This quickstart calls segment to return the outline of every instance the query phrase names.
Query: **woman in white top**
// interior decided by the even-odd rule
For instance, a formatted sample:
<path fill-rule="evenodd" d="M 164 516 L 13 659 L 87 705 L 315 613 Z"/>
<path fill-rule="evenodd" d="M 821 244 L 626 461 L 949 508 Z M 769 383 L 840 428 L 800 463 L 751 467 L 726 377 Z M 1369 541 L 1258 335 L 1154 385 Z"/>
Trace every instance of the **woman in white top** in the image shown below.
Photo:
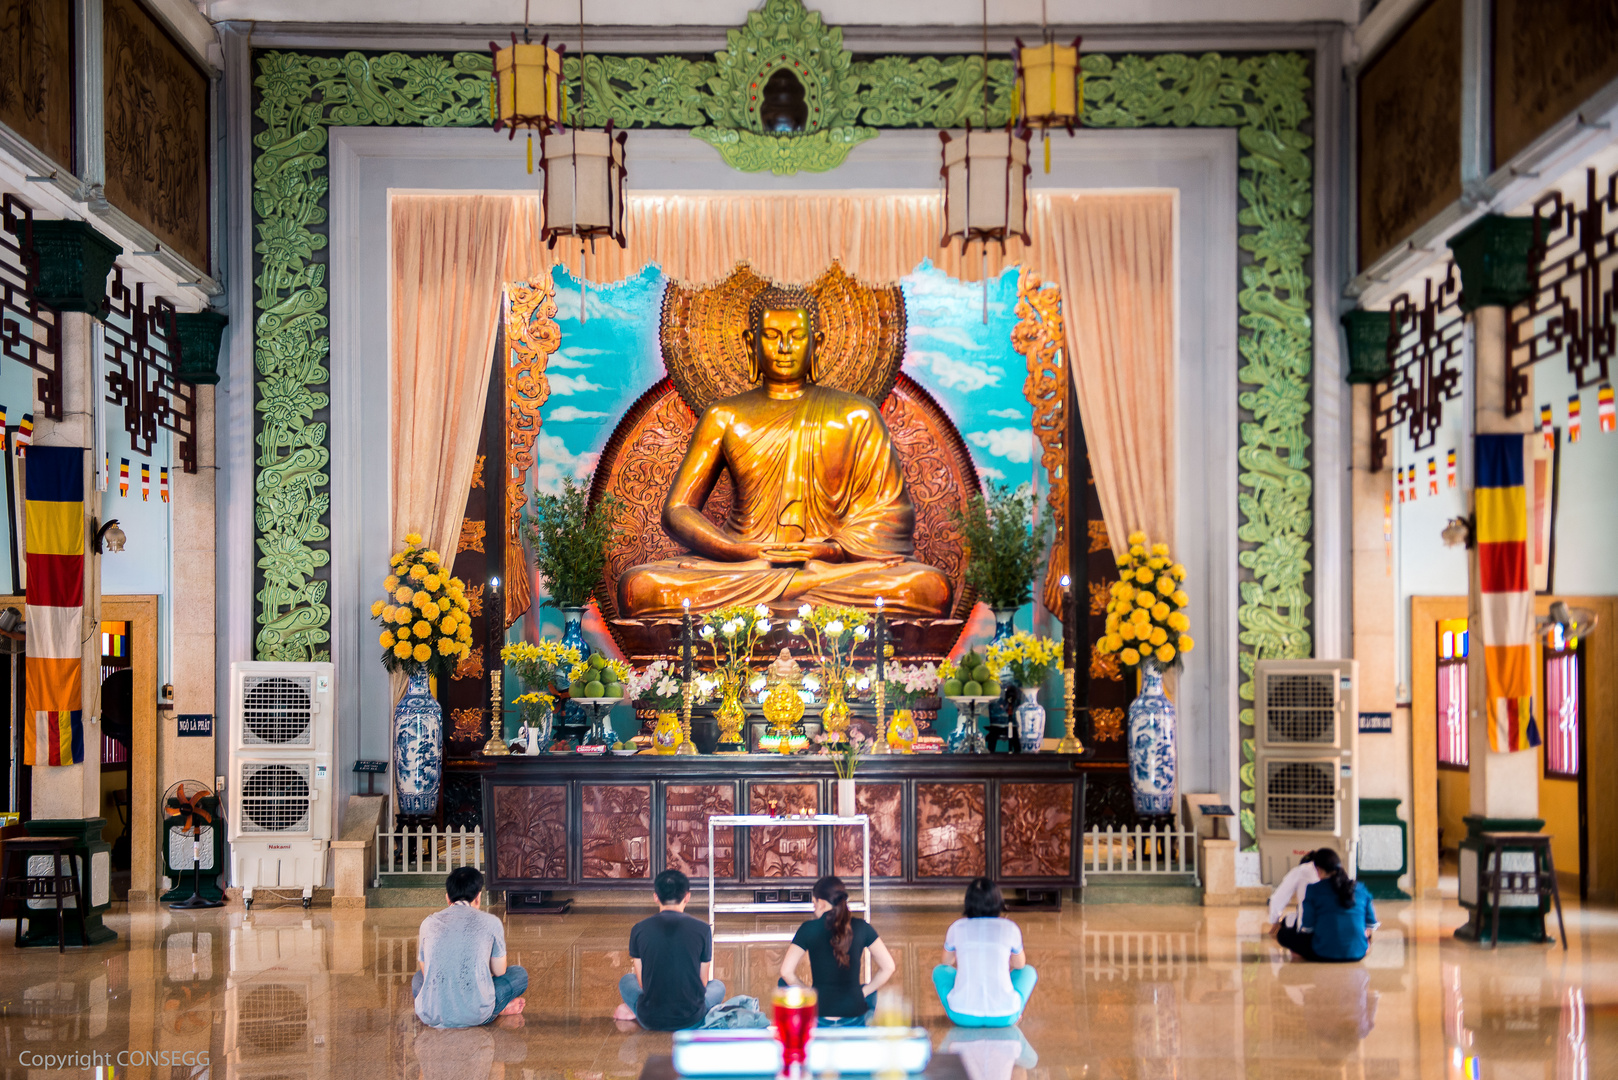
<path fill-rule="evenodd" d="M 1268 925 L 1267 932 L 1273 936 L 1277 934 L 1283 921 L 1290 926 L 1296 926 L 1301 912 L 1306 889 L 1320 879 L 1314 864 L 1315 851 L 1305 852 L 1300 861 L 1282 879 L 1273 892 L 1269 902 Z M 1289 905 L 1295 905 L 1295 909 L 1291 916 L 1285 918 Z"/>
<path fill-rule="evenodd" d="M 948 1017 L 961 1027 L 1008 1027 L 1018 1022 L 1037 981 L 1037 971 L 1026 962 L 1021 934 L 1016 924 L 1003 916 L 1005 905 L 1000 888 L 987 877 L 976 878 L 967 887 L 963 916 L 949 927 L 944 945 L 944 962 L 933 970 L 933 980 Z"/>

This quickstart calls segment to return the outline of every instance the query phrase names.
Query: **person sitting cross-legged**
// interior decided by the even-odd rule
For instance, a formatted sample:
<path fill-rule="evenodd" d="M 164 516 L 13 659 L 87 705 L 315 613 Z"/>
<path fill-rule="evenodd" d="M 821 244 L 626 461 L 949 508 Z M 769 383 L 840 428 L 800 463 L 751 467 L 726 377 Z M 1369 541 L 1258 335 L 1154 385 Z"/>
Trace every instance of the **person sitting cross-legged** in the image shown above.
<path fill-rule="evenodd" d="M 846 885 L 839 877 L 828 876 L 820 878 L 812 888 L 814 917 L 800 925 L 781 963 L 779 985 L 802 985 L 797 971 L 804 958 L 809 960 L 813 987 L 818 995 L 817 1026 L 863 1026 L 876 1005 L 876 993 L 894 974 L 897 964 L 873 927 L 864 920 L 851 916 Z M 871 981 L 862 983 L 862 954 L 868 950 L 875 964 Z"/>
<path fill-rule="evenodd" d="M 1037 980 L 1037 971 L 1026 963 L 1020 929 L 1003 915 L 1005 904 L 1000 888 L 988 877 L 977 877 L 967 887 L 963 916 L 949 927 L 944 945 L 944 963 L 934 968 L 933 981 L 948 1017 L 959 1027 L 1007 1027 L 1018 1023 Z"/>
<path fill-rule="evenodd" d="M 1366 955 L 1378 924 L 1372 898 L 1366 886 L 1349 877 L 1337 852 L 1329 847 L 1314 851 L 1313 866 L 1317 880 L 1307 887 L 1297 927 L 1282 925 L 1277 932 L 1277 941 L 1302 960 L 1345 963 L 1361 961 Z"/>
<path fill-rule="evenodd" d="M 479 909 L 484 877 L 475 867 L 461 867 L 449 873 L 446 883 L 447 907 L 427 917 L 421 924 L 418 942 L 418 969 L 410 982 L 415 1013 L 423 1023 L 436 1028 L 468 1028 L 487 1024 L 502 1016 L 520 1017 L 526 1001 L 521 995 L 529 983 L 524 968 L 507 964 L 504 928 L 500 919 Z"/>
<path fill-rule="evenodd" d="M 690 881 L 684 873 L 671 869 L 660 872 L 653 884 L 659 912 L 635 924 L 630 933 L 629 950 L 634 970 L 624 975 L 618 983 L 622 1001 L 613 1014 L 616 1021 L 636 1021 L 647 1030 L 672 1031 L 700 1027 L 710 1010 L 724 1000 L 724 983 L 712 979 L 713 939 L 708 925 L 683 913 L 690 896 Z"/>

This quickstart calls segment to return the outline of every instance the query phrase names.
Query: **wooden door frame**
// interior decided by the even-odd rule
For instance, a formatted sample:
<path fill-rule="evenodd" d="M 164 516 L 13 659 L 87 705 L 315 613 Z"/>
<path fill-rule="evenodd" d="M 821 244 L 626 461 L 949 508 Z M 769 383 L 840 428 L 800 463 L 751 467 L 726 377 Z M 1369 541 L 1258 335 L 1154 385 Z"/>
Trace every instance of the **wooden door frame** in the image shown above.
<path fill-rule="evenodd" d="M 1462 596 L 1415 596 L 1410 598 L 1409 640 L 1411 681 L 1411 823 L 1413 855 L 1413 894 L 1418 897 L 1438 896 L 1440 859 L 1438 837 L 1439 824 L 1436 699 L 1436 627 L 1440 620 L 1468 618 L 1468 597 Z"/>

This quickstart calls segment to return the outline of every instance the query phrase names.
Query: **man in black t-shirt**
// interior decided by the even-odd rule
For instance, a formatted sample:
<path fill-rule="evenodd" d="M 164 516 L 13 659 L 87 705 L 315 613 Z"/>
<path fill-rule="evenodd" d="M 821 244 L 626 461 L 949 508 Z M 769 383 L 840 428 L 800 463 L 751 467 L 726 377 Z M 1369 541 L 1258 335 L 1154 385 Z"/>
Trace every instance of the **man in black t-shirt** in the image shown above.
<path fill-rule="evenodd" d="M 636 1021 L 647 1030 L 670 1031 L 700 1027 L 710 1009 L 724 1000 L 724 983 L 712 979 L 712 936 L 708 925 L 683 913 L 691 893 L 688 876 L 672 869 L 660 873 L 653 883 L 659 907 L 658 914 L 638 922 L 632 929 L 628 947 L 635 970 L 624 975 L 618 984 L 623 1002 L 614 1012 L 615 1020 Z"/>

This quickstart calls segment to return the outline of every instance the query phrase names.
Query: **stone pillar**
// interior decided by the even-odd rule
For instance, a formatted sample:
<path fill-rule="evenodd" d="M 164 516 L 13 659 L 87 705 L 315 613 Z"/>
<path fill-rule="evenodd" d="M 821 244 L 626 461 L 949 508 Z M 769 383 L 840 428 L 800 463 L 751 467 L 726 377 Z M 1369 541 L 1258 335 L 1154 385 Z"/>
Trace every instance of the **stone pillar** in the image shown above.
<path fill-rule="evenodd" d="M 32 766 L 32 819 L 25 823 L 29 834 L 80 837 L 84 874 L 81 884 L 88 902 L 82 920 L 66 929 L 70 944 L 87 944 L 111 940 L 117 935 L 102 925 L 101 918 L 110 901 L 110 847 L 101 838 L 106 822 L 99 814 L 100 802 L 100 559 L 90 547 L 91 524 L 100 518 L 100 496 L 94 481 L 94 408 L 99 391 L 94 378 L 93 345 L 97 340 L 91 315 L 69 310 L 60 314 L 62 337 L 63 419 L 46 419 L 37 401 L 33 405 L 36 420 L 33 443 L 40 446 L 75 446 L 84 448 L 85 563 L 82 668 L 83 763 L 65 766 Z M 55 947 L 55 917 L 31 921 L 25 944 Z"/>
<path fill-rule="evenodd" d="M 177 465 L 171 469 L 171 542 L 173 550 L 171 590 L 172 659 L 170 676 L 174 690 L 174 712 L 161 717 L 159 792 L 178 780 L 190 778 L 215 785 L 215 738 L 178 738 L 173 717 L 180 714 L 210 714 L 215 712 L 215 574 L 216 570 L 214 386 L 196 385 L 196 424 L 197 472 L 187 473 Z M 215 732 L 222 727 L 216 717 Z"/>
<path fill-rule="evenodd" d="M 1462 276 L 1462 305 L 1472 326 L 1470 377 L 1473 434 L 1533 433 L 1534 413 L 1526 403 L 1514 417 L 1506 413 L 1507 334 L 1510 308 L 1528 297 L 1528 252 L 1532 236 L 1532 219 L 1487 215 L 1448 241 Z M 1480 895 L 1481 832 L 1538 832 L 1544 825 L 1538 816 L 1539 749 L 1497 754 L 1490 749 L 1487 724 L 1487 701 L 1477 549 L 1469 552 L 1468 626 L 1470 639 L 1468 677 L 1470 815 L 1466 819 L 1469 837 L 1460 844 L 1459 897 L 1472 916 L 1468 924 L 1457 930 L 1455 936 L 1475 941 L 1488 927 L 1486 899 Z M 1517 940 L 1543 940 L 1545 904 L 1507 910 L 1502 903 L 1500 936 Z M 1470 452 L 1462 474 L 1469 515 L 1474 513 L 1475 477 Z M 1533 564 L 1533 533 L 1529 530 L 1528 566 Z M 1532 401 L 1531 386 L 1524 402 Z"/>

